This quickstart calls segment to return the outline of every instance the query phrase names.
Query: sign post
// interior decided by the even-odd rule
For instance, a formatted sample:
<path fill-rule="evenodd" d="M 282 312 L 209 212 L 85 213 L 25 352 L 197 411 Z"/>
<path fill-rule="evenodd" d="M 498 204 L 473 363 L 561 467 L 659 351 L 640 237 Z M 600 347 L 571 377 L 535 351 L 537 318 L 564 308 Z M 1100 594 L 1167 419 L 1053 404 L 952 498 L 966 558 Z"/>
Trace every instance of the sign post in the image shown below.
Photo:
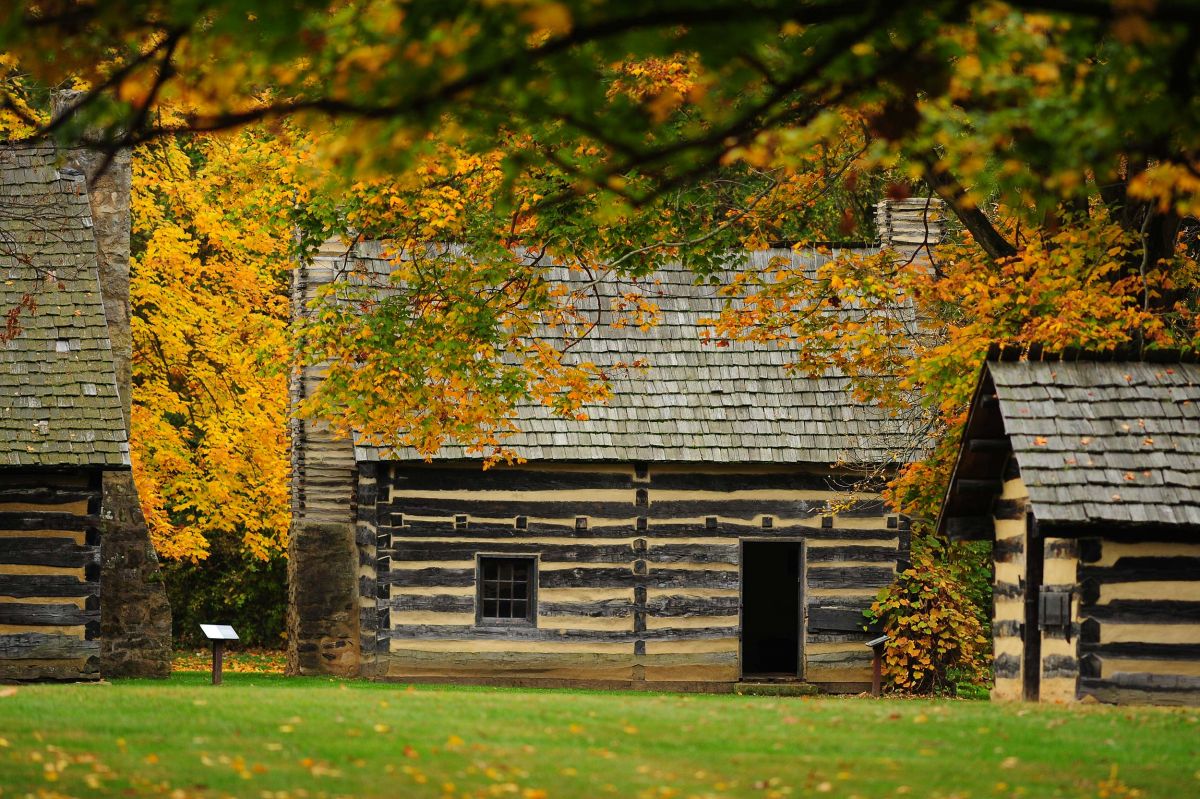
<path fill-rule="evenodd" d="M 226 640 L 238 640 L 238 635 L 230 625 L 207 624 L 200 624 L 203 634 L 212 642 L 213 653 L 212 670 L 212 685 L 220 685 L 222 680 L 223 645 Z"/>
<path fill-rule="evenodd" d="M 864 645 L 872 649 L 873 653 L 872 696 L 877 697 L 881 695 L 882 689 L 882 661 L 884 646 L 890 640 L 890 636 L 885 634 L 869 641 Z"/>

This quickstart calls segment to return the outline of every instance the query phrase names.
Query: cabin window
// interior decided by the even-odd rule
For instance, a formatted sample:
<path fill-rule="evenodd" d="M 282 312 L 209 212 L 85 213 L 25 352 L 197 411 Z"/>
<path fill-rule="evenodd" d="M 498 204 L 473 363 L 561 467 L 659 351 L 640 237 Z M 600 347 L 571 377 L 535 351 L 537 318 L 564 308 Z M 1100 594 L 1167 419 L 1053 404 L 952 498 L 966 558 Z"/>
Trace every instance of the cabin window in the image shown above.
<path fill-rule="evenodd" d="M 533 625 L 536 618 L 536 557 L 504 557 L 480 555 L 478 561 L 477 623 L 484 625 Z"/>

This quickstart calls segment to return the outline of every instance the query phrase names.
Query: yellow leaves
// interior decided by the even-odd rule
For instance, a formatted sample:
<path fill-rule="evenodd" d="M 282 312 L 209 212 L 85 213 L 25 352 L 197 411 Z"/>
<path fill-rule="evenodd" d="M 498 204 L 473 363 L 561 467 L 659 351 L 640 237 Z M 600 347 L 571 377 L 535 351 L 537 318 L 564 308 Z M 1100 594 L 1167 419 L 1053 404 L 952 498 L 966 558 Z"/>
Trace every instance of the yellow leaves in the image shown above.
<path fill-rule="evenodd" d="M 521 12 L 520 18 L 533 29 L 535 33 L 560 36 L 570 32 L 572 25 L 572 16 L 570 10 L 563 3 L 555 2 L 545 2 L 545 0 L 533 0 L 531 4 Z"/>
<path fill-rule="evenodd" d="M 696 104 L 702 102 L 709 90 L 709 78 L 703 71 L 697 58 L 689 54 L 678 54 L 668 58 L 653 57 L 622 62 L 614 65 L 615 76 L 608 89 L 608 97 L 625 96 L 640 103 L 654 123 L 663 123 L 686 103 Z"/>
<path fill-rule="evenodd" d="M 342 771 L 332 766 L 328 761 L 315 759 L 311 757 L 306 757 L 299 760 L 298 763 L 309 772 L 311 776 L 319 778 L 327 778 L 336 779 L 342 776 Z"/>
<path fill-rule="evenodd" d="M 1060 79 L 1060 71 L 1057 64 L 1045 62 L 1039 62 L 1028 65 L 1024 71 L 1037 82 L 1044 84 L 1052 84 L 1057 83 Z"/>
<path fill-rule="evenodd" d="M 955 63 L 955 69 L 958 76 L 966 80 L 974 80 L 980 77 L 982 73 L 982 65 L 980 59 L 975 54 L 968 54 L 958 59 Z"/>
<path fill-rule="evenodd" d="M 153 541 L 161 557 L 196 560 L 208 556 L 210 536 L 230 536 L 253 557 L 268 558 L 286 547 L 286 375 L 274 365 L 287 362 L 285 272 L 290 228 L 286 220 L 287 193 L 261 176 L 274 172 L 284 159 L 282 143 L 263 132 L 249 130 L 221 140 L 166 141 L 137 150 L 134 160 L 133 228 L 138 234 L 131 288 L 135 391 L 131 418 L 134 474 Z"/>

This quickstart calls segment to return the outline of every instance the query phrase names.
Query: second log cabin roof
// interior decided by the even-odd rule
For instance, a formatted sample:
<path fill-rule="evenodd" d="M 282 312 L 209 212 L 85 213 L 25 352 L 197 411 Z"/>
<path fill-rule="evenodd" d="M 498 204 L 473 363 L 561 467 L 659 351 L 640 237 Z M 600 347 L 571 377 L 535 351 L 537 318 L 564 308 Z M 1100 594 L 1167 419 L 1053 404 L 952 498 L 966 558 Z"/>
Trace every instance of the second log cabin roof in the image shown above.
<path fill-rule="evenodd" d="M 984 525 L 970 525 L 998 492 L 1004 464 L 1011 450 L 1040 528 L 1065 534 L 1090 528 L 1173 527 L 1200 530 L 1200 367 L 1192 356 L 1169 353 L 1149 354 L 1157 360 L 1098 360 L 1103 356 L 1075 354 L 1077 361 L 1048 357 L 1041 360 L 1005 360 L 995 351 L 983 367 L 939 526 L 954 537 L 985 536 Z"/>

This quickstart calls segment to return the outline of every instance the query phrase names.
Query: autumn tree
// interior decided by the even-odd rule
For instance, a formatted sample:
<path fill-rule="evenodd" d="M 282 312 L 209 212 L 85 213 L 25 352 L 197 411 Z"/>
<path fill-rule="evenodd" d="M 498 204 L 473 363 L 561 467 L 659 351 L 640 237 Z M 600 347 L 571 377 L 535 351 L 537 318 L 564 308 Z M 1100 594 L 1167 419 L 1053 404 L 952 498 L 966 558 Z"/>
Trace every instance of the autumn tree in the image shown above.
<path fill-rule="evenodd" d="M 133 259 L 131 279 L 133 354 L 133 402 L 130 435 L 134 473 L 153 544 L 164 560 L 178 631 L 185 636 L 218 608 L 259 643 L 275 643 L 282 624 L 282 566 L 289 525 L 286 434 L 291 200 L 279 175 L 291 163 L 287 141 L 262 129 L 248 128 L 226 137 L 192 136 L 158 140 L 135 149 L 133 161 Z"/>
<path fill-rule="evenodd" d="M 135 400 L 131 435 L 139 487 L 156 549 L 167 558 L 203 559 L 214 537 L 233 537 L 251 555 L 265 560 L 285 550 L 287 524 L 286 401 L 287 322 L 290 310 L 286 291 L 289 248 L 288 199 L 280 196 L 281 183 L 261 179 L 284 166 L 284 149 L 271 135 L 250 128 L 233 136 L 162 140 L 138 149 L 134 159 L 133 233 L 135 241 L 132 286 Z"/>

